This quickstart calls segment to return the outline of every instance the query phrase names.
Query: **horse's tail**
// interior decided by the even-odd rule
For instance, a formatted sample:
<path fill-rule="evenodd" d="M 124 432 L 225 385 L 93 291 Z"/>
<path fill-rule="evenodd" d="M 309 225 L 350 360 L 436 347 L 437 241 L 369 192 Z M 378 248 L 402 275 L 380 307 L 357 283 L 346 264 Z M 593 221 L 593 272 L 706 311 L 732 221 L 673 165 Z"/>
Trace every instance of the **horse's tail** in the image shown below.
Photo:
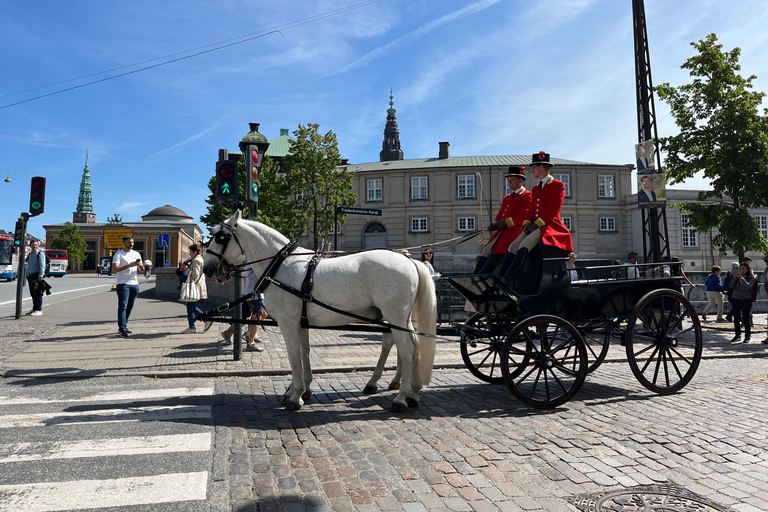
<path fill-rule="evenodd" d="M 437 306 L 435 284 L 426 266 L 420 263 L 415 262 L 419 279 L 418 287 L 413 310 L 413 319 L 417 325 L 418 331 L 434 336 L 436 332 Z M 424 387 L 430 383 L 436 348 L 436 338 L 427 336 L 420 336 L 417 345 L 417 361 L 421 383 Z"/>

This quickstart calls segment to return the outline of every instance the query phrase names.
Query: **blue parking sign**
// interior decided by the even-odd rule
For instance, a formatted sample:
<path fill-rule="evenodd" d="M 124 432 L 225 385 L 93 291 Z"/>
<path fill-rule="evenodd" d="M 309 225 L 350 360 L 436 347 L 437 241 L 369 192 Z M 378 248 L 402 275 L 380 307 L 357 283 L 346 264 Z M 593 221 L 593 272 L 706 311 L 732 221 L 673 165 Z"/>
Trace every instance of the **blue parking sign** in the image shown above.
<path fill-rule="evenodd" d="M 170 235 L 168 234 L 160 234 L 158 240 L 158 247 L 169 247 L 170 243 Z"/>

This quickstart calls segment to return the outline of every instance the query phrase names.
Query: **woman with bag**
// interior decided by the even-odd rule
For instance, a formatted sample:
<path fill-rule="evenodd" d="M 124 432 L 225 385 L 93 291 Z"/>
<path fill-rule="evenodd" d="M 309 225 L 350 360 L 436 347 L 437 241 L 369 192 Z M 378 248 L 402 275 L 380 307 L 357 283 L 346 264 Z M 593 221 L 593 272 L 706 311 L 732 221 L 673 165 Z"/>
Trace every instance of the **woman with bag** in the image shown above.
<path fill-rule="evenodd" d="M 187 315 L 189 326 L 182 334 L 197 333 L 194 322 L 195 315 L 203 312 L 196 306 L 199 300 L 207 299 L 207 290 L 203 272 L 203 259 L 200 253 L 200 246 L 192 243 L 189 247 L 190 259 L 181 264 L 180 268 L 186 277 L 186 281 L 181 285 L 180 300 L 186 303 Z"/>
<path fill-rule="evenodd" d="M 736 343 L 741 342 L 741 330 L 740 319 L 744 323 L 745 337 L 742 343 L 749 343 L 751 338 L 750 316 L 752 305 L 752 299 L 753 289 L 757 289 L 757 281 L 747 261 L 741 263 L 740 267 L 734 270 L 733 278 L 729 284 L 729 287 L 734 290 L 731 299 L 732 305 L 732 309 L 735 331 L 735 335 L 731 342 Z"/>

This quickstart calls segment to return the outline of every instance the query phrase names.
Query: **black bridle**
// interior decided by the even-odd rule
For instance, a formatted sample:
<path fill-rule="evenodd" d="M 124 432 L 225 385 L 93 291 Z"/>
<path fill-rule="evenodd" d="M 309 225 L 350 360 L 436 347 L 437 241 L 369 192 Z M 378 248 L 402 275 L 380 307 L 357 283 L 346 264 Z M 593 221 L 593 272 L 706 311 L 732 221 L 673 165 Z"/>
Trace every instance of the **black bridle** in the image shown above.
<path fill-rule="evenodd" d="M 209 248 L 206 252 L 206 254 L 212 254 L 218 258 L 217 267 L 230 267 L 232 266 L 223 256 L 229 244 L 230 240 L 234 239 L 240 249 L 241 254 L 245 255 L 244 250 L 233 230 L 234 226 L 231 227 L 223 222 L 221 222 L 219 231 L 216 232 L 213 236 L 213 241 L 214 241 L 221 246 L 220 253 L 215 252 Z"/>

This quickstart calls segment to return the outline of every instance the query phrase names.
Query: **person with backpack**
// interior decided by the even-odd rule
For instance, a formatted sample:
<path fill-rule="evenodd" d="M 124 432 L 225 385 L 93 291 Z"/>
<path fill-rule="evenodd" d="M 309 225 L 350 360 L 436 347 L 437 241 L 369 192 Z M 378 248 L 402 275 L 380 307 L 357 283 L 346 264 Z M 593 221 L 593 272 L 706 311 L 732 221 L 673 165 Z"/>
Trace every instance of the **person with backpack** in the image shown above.
<path fill-rule="evenodd" d="M 722 268 L 716 265 L 711 267 L 711 272 L 706 279 L 706 293 L 709 303 L 702 313 L 702 317 L 703 321 L 707 321 L 706 315 L 716 307 L 717 309 L 717 322 L 724 322 L 723 313 L 724 306 L 723 299 L 724 289 L 720 279 Z"/>
<path fill-rule="evenodd" d="M 751 336 L 750 315 L 752 307 L 752 302 L 753 293 L 757 288 L 757 281 L 746 260 L 735 271 L 729 285 L 733 292 L 731 299 L 733 316 L 735 331 L 735 335 L 731 342 L 736 343 L 741 342 L 741 321 L 743 321 L 745 333 L 744 343 L 749 343 Z"/>
<path fill-rule="evenodd" d="M 727 274 L 723 282 L 723 287 L 726 292 L 727 298 L 730 305 L 731 303 L 731 307 L 725 317 L 727 322 L 733 322 L 733 315 L 732 317 L 733 309 L 732 298 L 733 290 L 730 284 L 733 278 L 734 272 L 739 269 L 739 262 L 733 262 L 731 270 Z"/>
<path fill-rule="evenodd" d="M 27 278 L 29 285 L 30 294 L 33 302 L 33 308 L 29 315 L 34 316 L 42 316 L 42 306 L 44 290 L 42 285 L 46 266 L 46 256 L 44 252 L 39 249 L 39 242 L 33 239 L 30 243 L 31 252 L 28 255 L 26 269 Z"/>

